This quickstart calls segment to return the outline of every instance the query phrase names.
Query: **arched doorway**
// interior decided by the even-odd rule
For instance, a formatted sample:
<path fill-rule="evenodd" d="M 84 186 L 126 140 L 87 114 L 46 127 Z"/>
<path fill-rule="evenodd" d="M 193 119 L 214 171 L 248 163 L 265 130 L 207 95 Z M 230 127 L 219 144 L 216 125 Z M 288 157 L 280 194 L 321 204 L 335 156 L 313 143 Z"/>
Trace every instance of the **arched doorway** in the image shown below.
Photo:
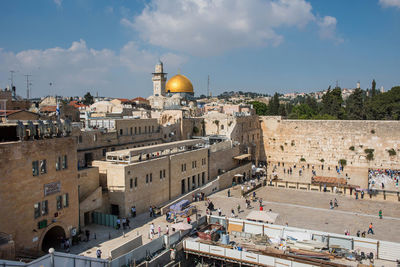
<path fill-rule="evenodd" d="M 60 249 L 61 247 L 61 240 L 66 237 L 66 235 L 64 229 L 60 226 L 54 226 L 46 232 L 45 236 L 43 237 L 42 246 L 42 251 L 47 253 L 49 249 L 49 248 Z"/>

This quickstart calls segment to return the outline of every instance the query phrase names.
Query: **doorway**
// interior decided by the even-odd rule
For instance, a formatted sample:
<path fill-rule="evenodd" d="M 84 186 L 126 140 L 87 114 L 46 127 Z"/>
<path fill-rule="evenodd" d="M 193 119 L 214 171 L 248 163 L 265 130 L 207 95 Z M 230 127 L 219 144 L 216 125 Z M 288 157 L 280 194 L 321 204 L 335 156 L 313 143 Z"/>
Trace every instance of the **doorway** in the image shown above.
<path fill-rule="evenodd" d="M 64 229 L 60 226 L 55 226 L 48 230 L 43 239 L 42 244 L 42 251 L 48 253 L 48 252 L 50 248 L 55 248 L 53 249 L 57 250 L 61 249 L 61 245 L 62 239 L 66 237 L 66 235 Z"/>
<path fill-rule="evenodd" d="M 117 216 L 119 216 L 119 206 L 114 204 L 111 204 L 111 214 Z"/>

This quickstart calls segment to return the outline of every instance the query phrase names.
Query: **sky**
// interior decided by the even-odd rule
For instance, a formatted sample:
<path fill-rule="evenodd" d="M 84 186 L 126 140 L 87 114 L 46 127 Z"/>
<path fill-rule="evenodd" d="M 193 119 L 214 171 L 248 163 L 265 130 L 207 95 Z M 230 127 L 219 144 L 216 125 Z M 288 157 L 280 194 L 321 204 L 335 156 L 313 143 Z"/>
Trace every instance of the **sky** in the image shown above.
<path fill-rule="evenodd" d="M 153 93 L 151 75 L 158 60 L 162 60 L 169 78 L 178 73 L 184 74 L 192 81 L 196 95 L 207 94 L 207 77 L 210 76 L 210 89 L 213 95 L 228 91 L 248 91 L 269 94 L 278 93 L 321 91 L 337 83 L 343 88 L 354 88 L 359 80 L 363 89 L 370 88 L 372 79 L 376 80 L 378 89 L 382 86 L 387 90 L 400 84 L 400 0 L 186 0 L 1 0 L 0 5 L 0 89 L 11 83 L 11 70 L 15 71 L 12 76 L 19 95 L 26 97 L 26 75 L 30 75 L 31 98 L 49 95 L 82 96 L 88 91 L 93 95 L 133 98 L 138 96 L 147 97 Z"/>

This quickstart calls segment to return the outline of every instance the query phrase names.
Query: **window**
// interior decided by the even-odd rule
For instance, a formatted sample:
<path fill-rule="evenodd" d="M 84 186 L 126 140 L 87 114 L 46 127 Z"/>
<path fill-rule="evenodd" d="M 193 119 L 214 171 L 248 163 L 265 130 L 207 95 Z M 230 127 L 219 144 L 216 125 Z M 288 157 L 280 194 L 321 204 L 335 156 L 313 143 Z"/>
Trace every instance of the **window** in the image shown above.
<path fill-rule="evenodd" d="M 48 214 L 48 200 L 44 200 L 43 202 L 42 200 L 42 204 L 41 215 L 43 216 Z"/>
<path fill-rule="evenodd" d="M 134 130 L 135 136 L 137 133 L 137 127 L 135 127 Z"/>
<path fill-rule="evenodd" d="M 69 200 L 68 193 L 67 193 L 63 195 L 62 202 L 64 208 L 68 207 L 69 205 Z"/>
<path fill-rule="evenodd" d="M 46 160 L 41 160 L 40 163 L 40 173 L 43 174 L 47 173 L 47 165 Z"/>
<path fill-rule="evenodd" d="M 61 170 L 61 158 L 59 155 L 56 160 L 56 169 L 57 171 Z"/>
<path fill-rule="evenodd" d="M 137 182 L 138 178 L 136 176 L 134 183 L 135 189 L 137 186 Z"/>
<path fill-rule="evenodd" d="M 139 127 L 139 134 L 141 134 L 141 127 Z"/>
<path fill-rule="evenodd" d="M 67 169 L 68 165 L 67 164 L 67 155 L 64 155 L 62 159 L 62 167 L 63 169 Z"/>
<path fill-rule="evenodd" d="M 120 129 L 120 135 L 123 135 L 123 129 Z"/>
<path fill-rule="evenodd" d="M 134 188 L 133 187 L 133 179 L 131 177 L 130 182 L 130 189 Z"/>
<path fill-rule="evenodd" d="M 33 161 L 32 164 L 32 172 L 33 176 L 38 176 L 39 174 L 39 162 L 37 161 Z"/>
<path fill-rule="evenodd" d="M 103 149 L 102 151 L 102 155 L 105 156 L 106 156 L 107 149 Z"/>
<path fill-rule="evenodd" d="M 151 128 L 151 132 L 154 132 L 154 126 L 151 126 L 152 130 Z"/>
<path fill-rule="evenodd" d="M 57 206 L 57 210 L 63 209 L 62 208 L 62 196 L 57 196 L 56 199 L 57 203 L 56 208 Z"/>
<path fill-rule="evenodd" d="M 149 181 L 149 178 L 147 173 L 146 176 L 146 185 Z"/>
<path fill-rule="evenodd" d="M 130 127 L 130 135 L 134 134 L 133 133 L 133 129 L 134 128 Z"/>
<path fill-rule="evenodd" d="M 150 184 L 152 181 L 152 173 L 150 173 Z"/>
<path fill-rule="evenodd" d="M 164 168 L 163 173 L 163 178 L 167 177 L 166 176 L 166 170 Z"/>
<path fill-rule="evenodd" d="M 82 138 L 81 134 L 78 138 L 78 142 L 81 143 L 82 143 Z"/>
<path fill-rule="evenodd" d="M 163 177 L 163 173 L 161 169 L 160 171 L 160 179 L 164 178 Z"/>
<path fill-rule="evenodd" d="M 40 217 L 40 202 L 36 203 L 34 205 L 34 217 L 36 220 L 36 218 Z"/>
<path fill-rule="evenodd" d="M 113 147 L 112 146 L 111 151 L 115 151 L 115 148 Z"/>
<path fill-rule="evenodd" d="M 225 129 L 224 128 L 224 125 L 221 125 L 221 130 Z"/>
<path fill-rule="evenodd" d="M 93 139 L 95 143 L 97 140 L 97 134 L 94 134 Z"/>

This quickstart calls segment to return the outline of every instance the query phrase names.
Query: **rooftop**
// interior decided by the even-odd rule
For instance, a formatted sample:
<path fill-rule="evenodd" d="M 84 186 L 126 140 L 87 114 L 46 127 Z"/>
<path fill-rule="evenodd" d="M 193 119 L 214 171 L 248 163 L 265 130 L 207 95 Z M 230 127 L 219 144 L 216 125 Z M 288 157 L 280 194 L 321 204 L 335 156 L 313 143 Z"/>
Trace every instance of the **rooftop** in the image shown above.
<path fill-rule="evenodd" d="M 157 157 L 174 154 L 180 153 L 205 147 L 205 141 L 200 139 L 193 140 L 186 140 L 167 143 L 163 144 L 159 144 L 151 146 L 134 148 L 121 150 L 106 153 L 106 160 L 112 162 L 127 164 L 151 159 Z"/>

